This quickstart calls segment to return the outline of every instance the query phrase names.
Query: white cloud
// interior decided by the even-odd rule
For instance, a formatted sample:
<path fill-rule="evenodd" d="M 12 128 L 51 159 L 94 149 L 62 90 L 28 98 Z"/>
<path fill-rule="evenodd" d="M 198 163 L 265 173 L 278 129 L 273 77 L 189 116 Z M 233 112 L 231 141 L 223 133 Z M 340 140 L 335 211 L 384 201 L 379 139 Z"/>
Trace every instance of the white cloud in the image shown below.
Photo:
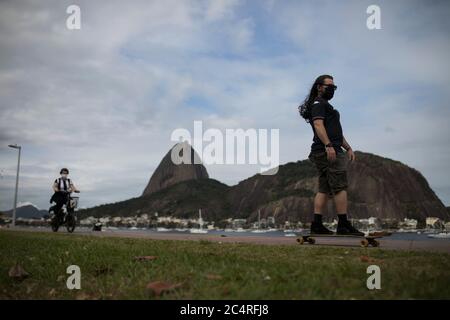
<path fill-rule="evenodd" d="M 232 18 L 234 15 L 234 11 L 241 1 L 237 0 L 206 0 L 207 7 L 205 16 L 207 22 L 221 20 L 227 18 Z"/>

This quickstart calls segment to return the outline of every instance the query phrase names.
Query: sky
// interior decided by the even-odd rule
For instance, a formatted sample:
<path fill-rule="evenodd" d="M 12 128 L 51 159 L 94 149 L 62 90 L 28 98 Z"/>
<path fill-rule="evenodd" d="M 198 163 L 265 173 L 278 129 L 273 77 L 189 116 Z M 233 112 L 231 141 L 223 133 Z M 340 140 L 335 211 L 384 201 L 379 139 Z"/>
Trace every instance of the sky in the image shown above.
<path fill-rule="evenodd" d="M 298 115 L 297 107 L 307 94 L 315 78 L 322 74 L 332 74 L 338 88 L 331 103 L 340 113 L 345 136 L 354 149 L 372 153 L 398 160 L 420 171 L 445 205 L 450 206 L 450 155 L 449 62 L 450 5 L 449 1 L 340 1 L 254 0 L 76 1 L 81 11 L 81 30 L 69 30 L 66 25 L 69 14 L 65 11 L 74 1 L 0 1 L 0 211 L 13 207 L 17 152 L 7 146 L 16 143 L 22 146 L 22 153 L 18 202 L 32 202 L 40 208 L 48 208 L 52 183 L 62 167 L 69 167 L 72 179 L 81 191 L 80 206 L 85 207 L 124 200 L 141 195 L 152 173 L 173 144 L 170 133 L 179 128 L 193 129 L 194 121 L 203 121 L 203 128 L 252 128 L 279 129 L 280 164 L 308 158 L 312 136 L 311 128 Z M 207 169 L 210 177 L 231 185 L 259 172 L 253 165 L 209 165 Z M 370 30 L 367 26 L 367 6 L 374 4 L 380 7 L 381 29 Z"/>

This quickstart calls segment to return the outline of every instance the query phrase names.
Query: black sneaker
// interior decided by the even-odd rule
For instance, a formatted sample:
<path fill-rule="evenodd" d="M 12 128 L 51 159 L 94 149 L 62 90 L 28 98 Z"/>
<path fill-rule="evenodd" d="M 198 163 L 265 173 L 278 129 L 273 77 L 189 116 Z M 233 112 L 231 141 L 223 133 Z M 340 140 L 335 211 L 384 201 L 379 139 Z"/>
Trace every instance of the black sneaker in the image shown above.
<path fill-rule="evenodd" d="M 364 236 L 364 234 L 365 233 L 361 232 L 352 226 L 350 222 L 348 220 L 343 222 L 338 222 L 337 230 L 336 234 L 341 235 L 347 235 Z"/>
<path fill-rule="evenodd" d="M 327 229 L 322 223 L 312 222 L 311 224 L 310 233 L 313 234 L 333 234 L 333 232 Z"/>

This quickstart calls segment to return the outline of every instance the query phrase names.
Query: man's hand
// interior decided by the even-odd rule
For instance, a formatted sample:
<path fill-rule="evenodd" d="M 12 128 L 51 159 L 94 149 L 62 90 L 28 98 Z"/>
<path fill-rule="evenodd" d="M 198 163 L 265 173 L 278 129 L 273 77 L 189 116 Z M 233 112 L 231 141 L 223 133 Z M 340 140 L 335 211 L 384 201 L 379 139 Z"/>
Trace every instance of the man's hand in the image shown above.
<path fill-rule="evenodd" d="M 327 135 L 323 120 L 324 119 L 317 119 L 313 121 L 314 128 L 319 138 L 323 143 L 325 146 L 330 143 L 330 141 Z M 332 147 L 326 147 L 325 150 L 326 148 L 327 157 L 328 161 L 333 162 L 336 160 L 336 152 L 334 148 Z"/>
<path fill-rule="evenodd" d="M 352 162 L 356 159 L 355 156 L 355 155 L 352 149 L 351 148 L 347 150 L 347 155 L 349 160 Z"/>
<path fill-rule="evenodd" d="M 327 157 L 328 161 L 333 162 L 336 160 L 336 152 L 334 148 L 335 147 L 326 147 L 326 149 Z"/>

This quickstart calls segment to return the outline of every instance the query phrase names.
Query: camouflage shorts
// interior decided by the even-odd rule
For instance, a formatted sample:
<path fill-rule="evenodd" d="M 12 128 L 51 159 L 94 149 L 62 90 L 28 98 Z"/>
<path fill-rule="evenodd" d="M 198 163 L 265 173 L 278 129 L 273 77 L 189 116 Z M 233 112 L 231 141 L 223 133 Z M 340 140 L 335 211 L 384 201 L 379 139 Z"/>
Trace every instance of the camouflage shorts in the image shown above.
<path fill-rule="evenodd" d="M 347 159 L 345 153 L 336 153 L 336 161 L 330 163 L 327 158 L 326 152 L 312 152 L 309 156 L 310 161 L 312 161 L 316 167 L 319 173 L 319 192 L 324 193 L 331 195 L 335 194 L 343 190 L 346 190 L 348 186 L 347 177 Z"/>

